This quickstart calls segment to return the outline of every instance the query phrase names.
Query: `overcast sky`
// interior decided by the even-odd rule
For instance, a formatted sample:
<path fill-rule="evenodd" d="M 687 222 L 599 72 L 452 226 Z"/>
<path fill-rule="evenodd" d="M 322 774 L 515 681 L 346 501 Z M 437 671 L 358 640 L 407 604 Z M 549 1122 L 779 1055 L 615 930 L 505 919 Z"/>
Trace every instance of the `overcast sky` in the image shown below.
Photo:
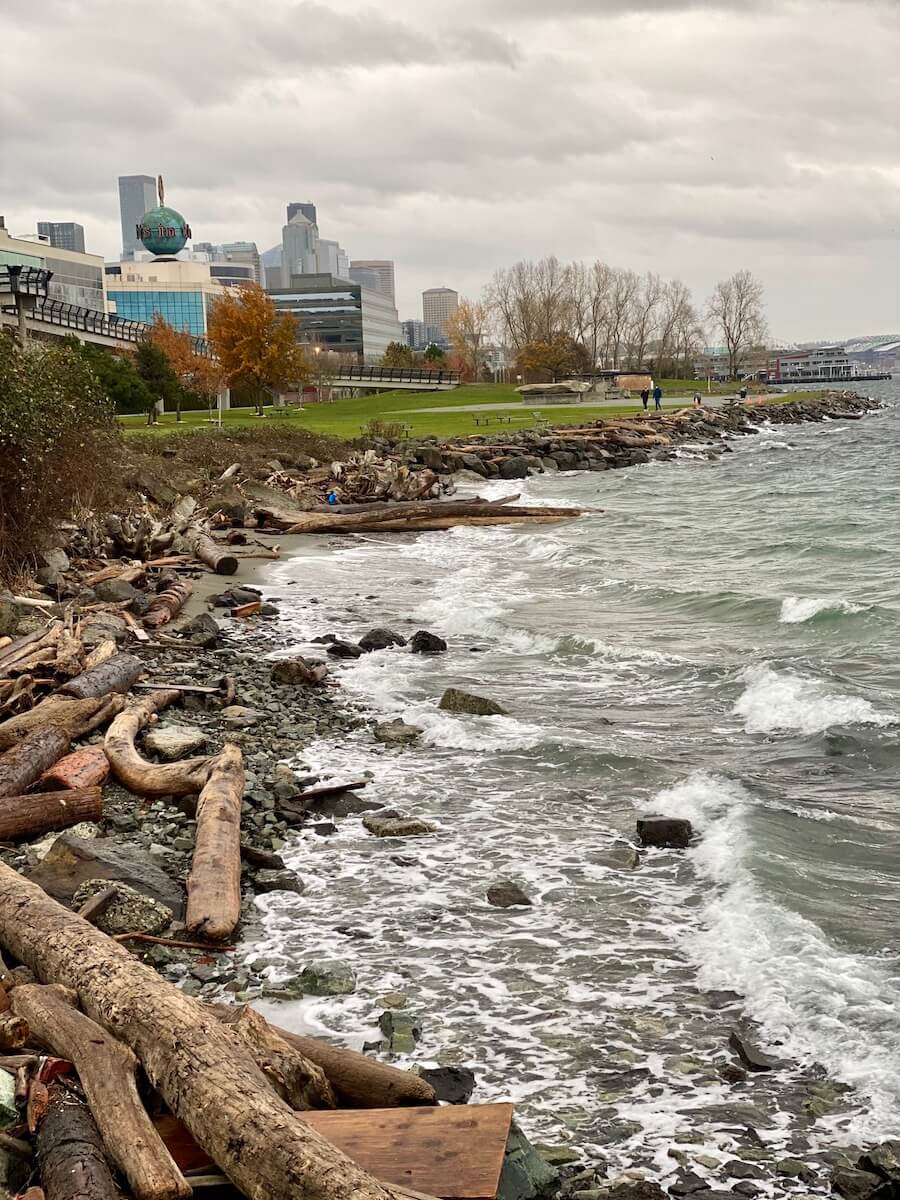
<path fill-rule="evenodd" d="M 765 283 L 772 334 L 787 340 L 900 331 L 900 0 L 453 0 L 256 0 L 0 0 L 4 84 L 0 126 L 0 207 L 12 232 L 34 231 L 38 219 L 77 220 L 86 227 L 88 248 L 114 259 L 121 249 L 116 176 L 129 173 L 164 174 L 168 201 L 185 214 L 198 240 L 254 240 L 264 250 L 279 240 L 287 200 L 314 200 L 322 236 L 339 239 L 352 256 L 395 259 L 400 317 L 421 316 L 420 291 L 444 284 L 474 297 L 496 268 L 527 256 L 594 259 L 682 278 L 702 301 L 716 279 L 748 267 Z"/>

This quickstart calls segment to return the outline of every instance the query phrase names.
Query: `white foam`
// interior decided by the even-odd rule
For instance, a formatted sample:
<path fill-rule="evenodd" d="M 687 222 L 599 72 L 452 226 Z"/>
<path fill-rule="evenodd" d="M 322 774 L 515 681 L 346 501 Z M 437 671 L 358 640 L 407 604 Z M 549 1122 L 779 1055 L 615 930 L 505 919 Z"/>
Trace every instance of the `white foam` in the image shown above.
<path fill-rule="evenodd" d="M 744 718 L 746 732 L 764 734 L 782 731 L 795 731 L 806 734 L 820 732 L 837 725 L 870 724 L 885 726 L 892 723 L 891 717 L 878 711 L 868 700 L 858 697 L 832 693 L 824 683 L 788 671 L 780 674 L 764 663 L 747 668 L 741 676 L 747 686 L 734 707 L 735 714 Z"/>
<path fill-rule="evenodd" d="M 782 603 L 779 621 L 786 624 L 794 624 L 806 622 L 821 613 L 828 612 L 851 615 L 865 611 L 865 607 L 842 599 L 834 600 L 830 598 L 787 596 Z"/>

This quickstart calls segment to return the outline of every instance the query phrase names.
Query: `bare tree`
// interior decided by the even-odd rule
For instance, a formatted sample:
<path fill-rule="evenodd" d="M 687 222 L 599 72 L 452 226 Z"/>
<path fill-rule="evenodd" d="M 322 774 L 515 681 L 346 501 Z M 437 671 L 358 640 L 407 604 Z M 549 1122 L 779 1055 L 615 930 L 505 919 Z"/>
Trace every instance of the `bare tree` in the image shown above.
<path fill-rule="evenodd" d="M 659 275 L 649 272 L 638 281 L 631 303 L 630 324 L 628 335 L 628 345 L 630 365 L 638 370 L 642 368 L 650 342 L 655 339 L 660 305 L 663 297 L 663 283 Z"/>
<path fill-rule="evenodd" d="M 560 333 L 571 333 L 572 315 L 571 289 L 568 268 L 563 267 L 557 258 L 551 256 L 536 262 L 523 260 L 510 268 L 497 270 L 487 294 L 487 302 L 495 312 L 505 342 L 518 352 L 526 345 L 537 342 L 549 342 Z"/>
<path fill-rule="evenodd" d="M 479 370 L 483 363 L 484 349 L 489 324 L 490 310 L 487 303 L 461 299 L 456 310 L 448 320 L 447 333 L 449 340 L 460 361 L 467 376 L 474 380 L 478 379 Z"/>
<path fill-rule="evenodd" d="M 634 272 L 615 268 L 612 275 L 611 286 L 609 294 L 609 316 L 606 341 L 606 360 L 613 369 L 618 369 L 623 359 L 623 353 L 627 348 L 627 335 L 633 320 L 634 305 L 640 283 L 639 278 Z"/>
<path fill-rule="evenodd" d="M 764 311 L 764 295 L 762 286 L 748 270 L 741 270 L 731 277 L 718 283 L 707 304 L 707 317 L 710 324 L 721 337 L 727 351 L 729 378 L 734 379 L 738 378 L 743 362 L 752 347 L 765 341 L 767 329 Z"/>

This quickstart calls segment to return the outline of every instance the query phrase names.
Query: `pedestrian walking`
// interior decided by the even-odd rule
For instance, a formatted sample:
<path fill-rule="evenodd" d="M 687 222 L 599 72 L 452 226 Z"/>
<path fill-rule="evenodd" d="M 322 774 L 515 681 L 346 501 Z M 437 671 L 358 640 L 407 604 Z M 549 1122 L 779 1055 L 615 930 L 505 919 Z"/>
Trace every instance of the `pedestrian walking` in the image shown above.
<path fill-rule="evenodd" d="M 661 410 L 661 404 L 663 393 L 661 387 L 657 384 L 654 388 L 653 395 L 655 406 L 655 410 Z"/>
<path fill-rule="evenodd" d="M 648 403 L 650 394 L 649 389 L 645 388 L 641 390 L 640 394 L 644 410 L 646 411 L 648 407 Z"/>

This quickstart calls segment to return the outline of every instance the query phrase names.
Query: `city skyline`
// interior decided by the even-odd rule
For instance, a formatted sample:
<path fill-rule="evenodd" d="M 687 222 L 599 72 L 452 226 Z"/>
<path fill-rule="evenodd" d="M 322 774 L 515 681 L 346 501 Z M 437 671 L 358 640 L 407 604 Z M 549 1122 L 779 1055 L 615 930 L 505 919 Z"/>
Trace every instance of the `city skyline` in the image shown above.
<path fill-rule="evenodd" d="M 324 228 L 354 255 L 395 261 L 400 315 L 413 316 L 422 290 L 444 280 L 465 296 L 477 296 L 496 268 L 543 255 L 593 260 L 683 279 L 701 304 L 718 279 L 748 268 L 765 284 L 772 333 L 783 340 L 827 339 L 900 326 L 898 213 L 900 208 L 892 98 L 900 86 L 897 5 L 871 0 L 837 6 L 823 22 L 811 0 L 780 6 L 758 0 L 635 0 L 567 0 L 550 14 L 531 0 L 463 0 L 450 19 L 436 0 L 315 3 L 276 1 L 253 13 L 254 56 L 238 79 L 220 72 L 223 59 L 246 49 L 247 13 L 228 0 L 212 20 L 198 0 L 162 1 L 159 18 L 132 44 L 125 7 L 102 0 L 75 19 L 64 5 L 9 0 L 4 11 L 9 56 L 43 64 L 40 96 L 10 96 L 4 165 L 16 188 L 4 203 L 9 227 L 24 231 L 48 214 L 85 225 L 87 249 L 117 259 L 119 244 L 115 178 L 134 165 L 163 172 L 174 205 L 189 218 L 198 239 L 218 244 L 240 240 L 275 245 L 290 196 L 314 197 Z M 865 87 L 859 87 L 859 64 L 847 46 L 866 45 Z M 303 144 L 302 169 L 291 166 L 288 147 Z M 800 69 L 794 51 L 800 44 L 815 70 Z M 416 103 L 425 92 L 441 96 L 440 106 Z"/>

